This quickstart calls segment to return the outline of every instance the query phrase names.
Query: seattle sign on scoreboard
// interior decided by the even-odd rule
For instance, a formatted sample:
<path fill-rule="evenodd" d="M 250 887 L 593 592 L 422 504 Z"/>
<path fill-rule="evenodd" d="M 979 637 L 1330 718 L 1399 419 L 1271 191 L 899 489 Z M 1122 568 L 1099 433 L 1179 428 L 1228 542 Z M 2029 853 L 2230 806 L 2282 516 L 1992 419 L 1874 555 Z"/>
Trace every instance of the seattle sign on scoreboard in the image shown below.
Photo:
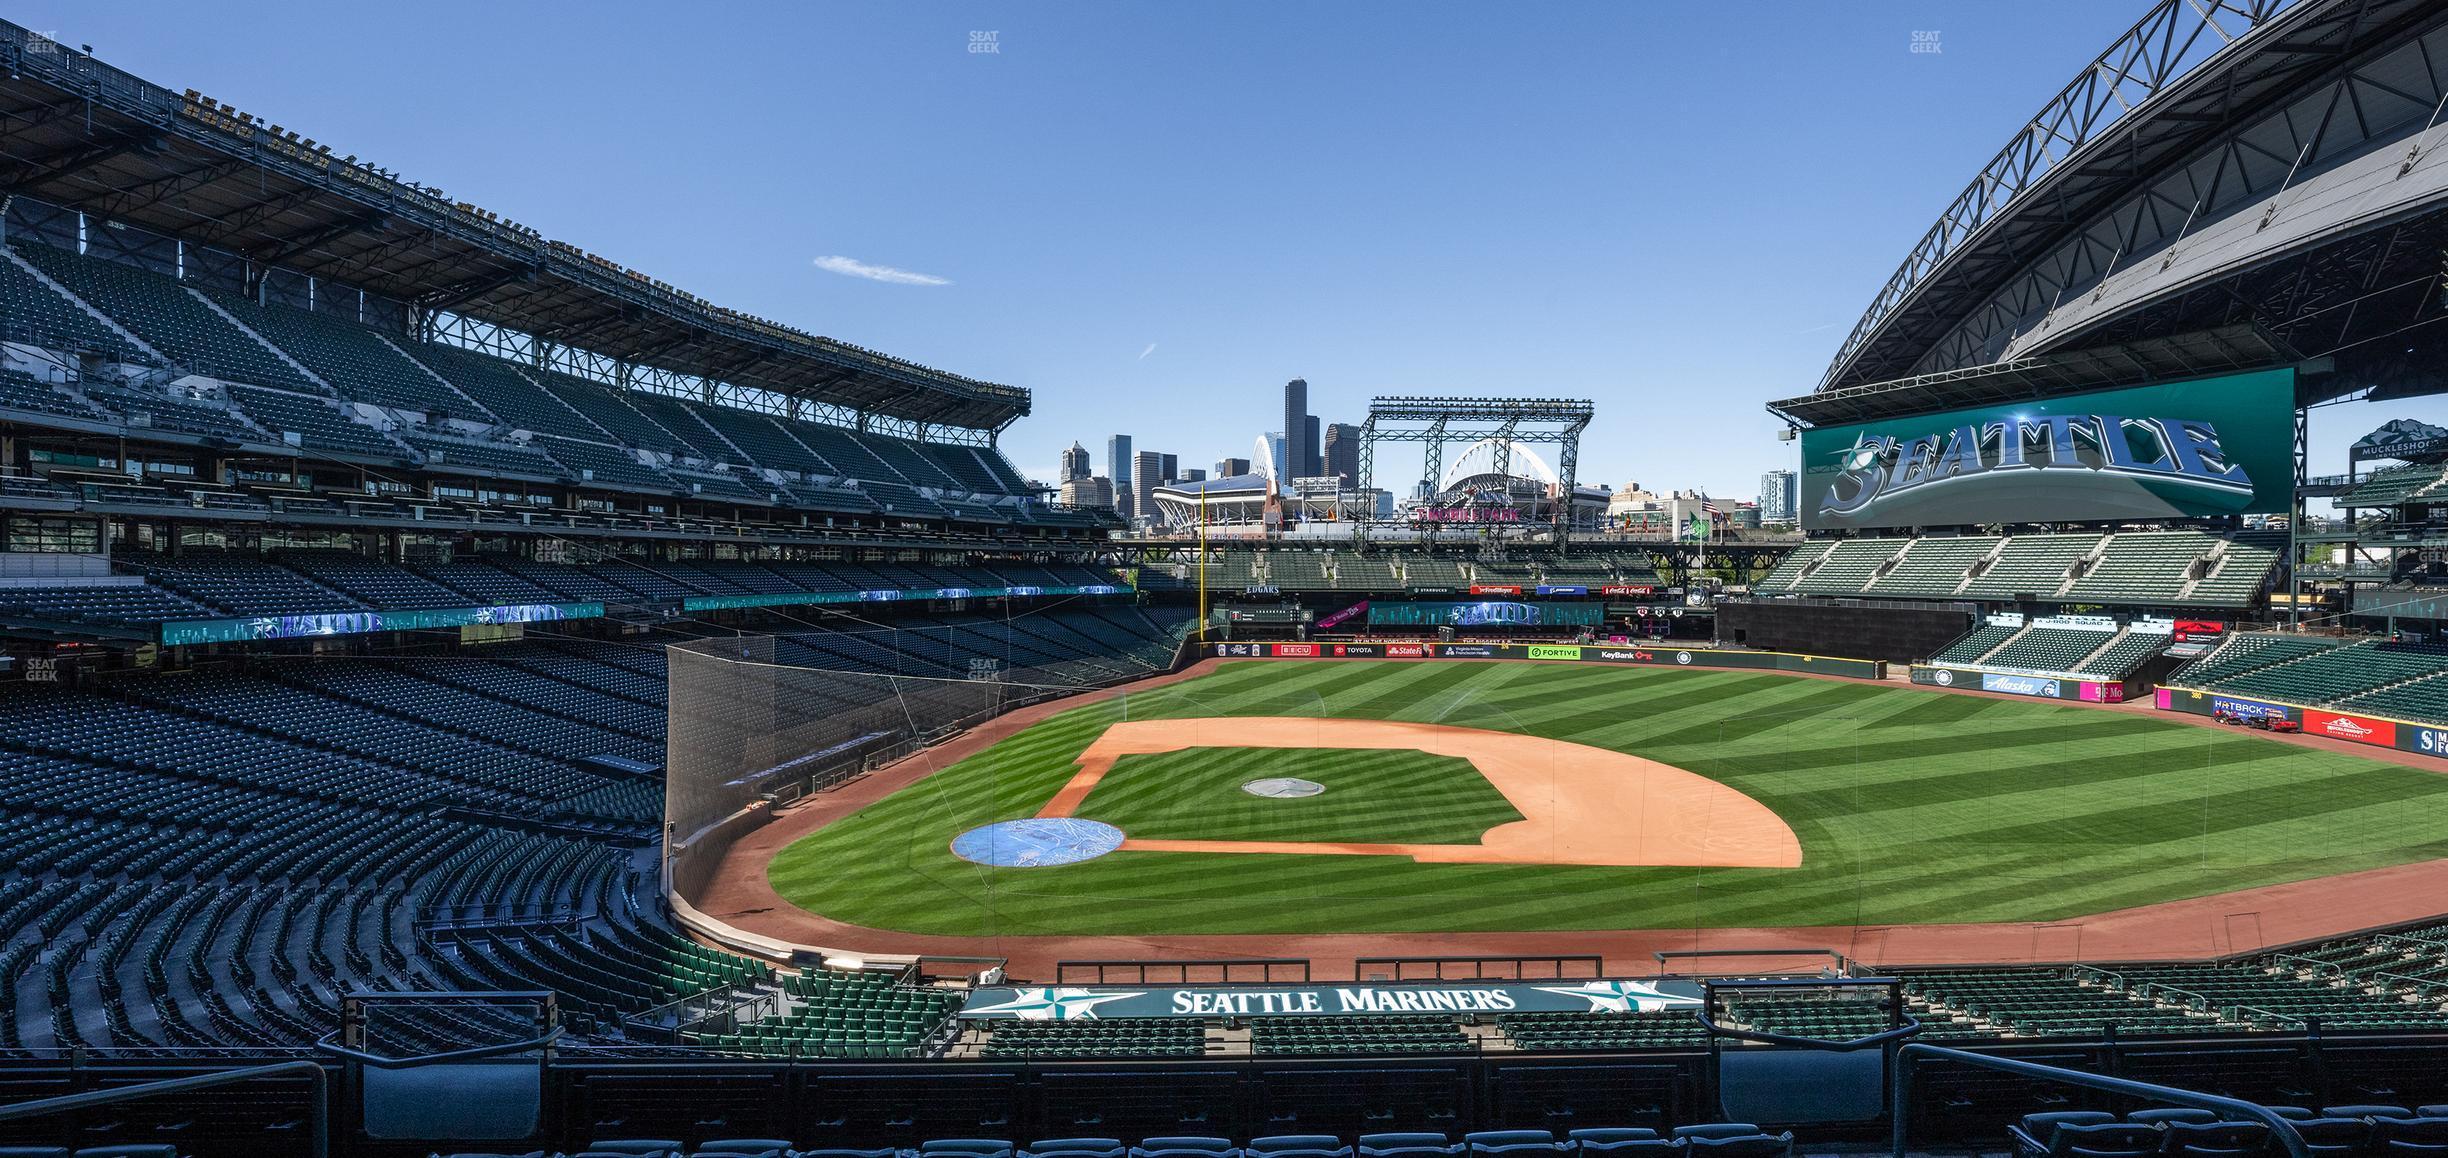
<path fill-rule="evenodd" d="M 1802 524 L 1820 530 L 2011 522 L 2081 521 L 2213 516 L 2286 511 L 2292 502 L 2295 370 L 2280 369 L 1812 429 L 1803 433 Z"/>

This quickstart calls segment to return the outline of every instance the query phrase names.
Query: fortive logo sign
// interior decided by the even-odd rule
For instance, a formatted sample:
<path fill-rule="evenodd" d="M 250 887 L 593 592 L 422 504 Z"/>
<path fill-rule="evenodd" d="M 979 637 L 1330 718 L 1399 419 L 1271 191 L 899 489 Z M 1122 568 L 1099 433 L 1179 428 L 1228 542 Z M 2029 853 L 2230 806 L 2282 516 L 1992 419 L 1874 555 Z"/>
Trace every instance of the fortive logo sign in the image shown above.
<path fill-rule="evenodd" d="M 1577 646 L 1541 645 L 1529 645 L 1527 649 L 1527 657 L 1534 660 L 1578 660 L 1582 658 L 1583 649 Z"/>
<path fill-rule="evenodd" d="M 2307 709 L 2304 722 L 2308 732 L 2363 743 L 2393 747 L 2396 743 L 2395 725 L 2388 721 Z"/>
<path fill-rule="evenodd" d="M 1281 657 L 1313 657 L 1319 654 L 1318 646 L 1313 644 L 1275 644 L 1271 654 Z"/>

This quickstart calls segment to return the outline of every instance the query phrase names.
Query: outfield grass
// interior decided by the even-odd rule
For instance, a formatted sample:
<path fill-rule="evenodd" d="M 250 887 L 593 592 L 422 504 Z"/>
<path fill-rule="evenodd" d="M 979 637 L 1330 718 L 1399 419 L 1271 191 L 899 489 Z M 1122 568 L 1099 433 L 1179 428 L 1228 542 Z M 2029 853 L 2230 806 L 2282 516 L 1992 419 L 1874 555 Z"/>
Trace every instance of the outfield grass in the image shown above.
<path fill-rule="evenodd" d="M 1754 673 L 1549 665 L 1250 661 L 1180 684 L 1065 711 L 787 848 L 771 865 L 771 881 L 794 904 L 854 924 L 946 934 L 1524 930 L 2043 920 L 2448 855 L 2448 776 L 2129 712 Z M 1032 815 L 1074 772 L 1073 758 L 1114 720 L 1232 715 L 1310 715 L 1419 721 L 1524 732 L 1640 754 L 1716 779 L 1758 798 L 1793 826 L 1805 853 L 1798 870 L 1425 865 L 1398 858 L 1122 852 L 1060 869 L 989 869 L 954 858 L 947 842 L 972 825 Z"/>
<path fill-rule="evenodd" d="M 1486 829 L 1523 818 L 1468 760 L 1408 750 L 1365 751 L 1313 749 L 1192 748 L 1169 753 L 1121 756 L 1075 813 L 1083 818 L 1106 821 L 1139 838 L 1389 843 L 1476 844 Z M 1261 777 L 1292 777 L 1319 782 L 1327 791 L 1312 797 L 1277 799 L 1256 797 L 1242 790 L 1242 784 Z"/>

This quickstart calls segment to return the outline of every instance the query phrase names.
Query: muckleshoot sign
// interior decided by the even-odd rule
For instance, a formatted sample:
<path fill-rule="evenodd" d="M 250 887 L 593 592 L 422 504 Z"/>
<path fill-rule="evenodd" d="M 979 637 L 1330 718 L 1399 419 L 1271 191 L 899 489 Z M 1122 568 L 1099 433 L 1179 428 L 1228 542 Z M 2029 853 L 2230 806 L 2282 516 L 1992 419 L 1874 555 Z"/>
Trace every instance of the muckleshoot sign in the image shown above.
<path fill-rule="evenodd" d="M 2279 512 L 2290 508 L 2293 484 L 2294 370 L 2281 369 L 1809 430 L 1803 434 L 1802 522 L 1805 529 L 1822 530 L 1968 524 L 2148 519 Z"/>

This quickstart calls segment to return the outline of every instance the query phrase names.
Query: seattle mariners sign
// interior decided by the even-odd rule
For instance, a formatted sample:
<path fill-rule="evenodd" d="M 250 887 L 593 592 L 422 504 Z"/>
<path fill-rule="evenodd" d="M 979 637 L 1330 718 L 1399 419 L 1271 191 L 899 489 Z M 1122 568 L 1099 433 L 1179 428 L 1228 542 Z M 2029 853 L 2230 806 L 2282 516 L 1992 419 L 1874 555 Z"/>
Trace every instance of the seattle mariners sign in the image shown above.
<path fill-rule="evenodd" d="M 1337 985 L 1152 987 L 999 987 L 974 990 L 958 1016 L 968 1019 L 1067 1020 L 1166 1017 L 1330 1016 L 1354 1014 L 1499 1014 L 1519 1012 L 1623 1013 L 1700 1007 L 1698 986 L 1681 981 L 1559 980 L 1548 982 L 1447 982 Z"/>
<path fill-rule="evenodd" d="M 1870 528 L 2012 521 L 2061 521 L 2225 515 L 2283 510 L 2291 500 L 2294 371 L 2284 369 L 1809 430 L 1803 437 L 1802 519 L 1806 529 Z"/>

